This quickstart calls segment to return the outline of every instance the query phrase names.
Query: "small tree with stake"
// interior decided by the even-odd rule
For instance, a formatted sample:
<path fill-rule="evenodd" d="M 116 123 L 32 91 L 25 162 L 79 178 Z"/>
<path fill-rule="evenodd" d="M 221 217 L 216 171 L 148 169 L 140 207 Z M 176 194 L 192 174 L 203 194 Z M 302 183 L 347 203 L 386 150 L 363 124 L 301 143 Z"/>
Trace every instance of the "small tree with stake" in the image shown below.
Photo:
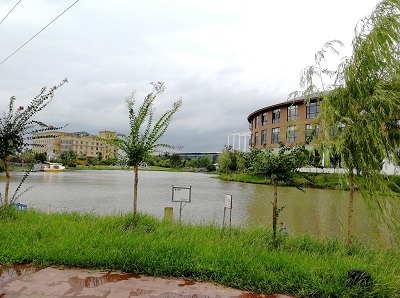
<path fill-rule="evenodd" d="M 157 96 L 161 94 L 165 91 L 165 87 L 162 82 L 154 83 L 152 81 L 153 91 L 146 96 L 142 104 L 135 113 L 134 109 L 135 103 L 135 91 L 125 101 L 129 113 L 130 135 L 118 134 L 114 139 L 102 139 L 119 147 L 126 155 L 128 161 L 128 165 L 134 166 L 134 182 L 133 205 L 133 213 L 134 221 L 136 220 L 138 191 L 138 175 L 139 163 L 145 160 L 157 147 L 173 147 L 169 145 L 156 143 L 159 139 L 166 131 L 174 114 L 178 111 L 182 104 L 181 98 L 173 104 L 172 109 L 166 111 L 154 124 L 154 102 Z"/>
<path fill-rule="evenodd" d="M 39 132 L 58 129 L 38 121 L 32 119 L 35 115 L 45 108 L 53 99 L 55 91 L 67 82 L 65 78 L 60 84 L 49 89 L 43 87 L 40 92 L 29 104 L 26 108 L 20 106 L 15 109 L 14 105 L 16 98 L 12 96 L 10 99 L 7 112 L 3 112 L 3 117 L 0 118 L 0 159 L 3 164 L 6 176 L 4 196 L 1 196 L 3 207 L 8 207 L 10 202 L 9 199 L 10 173 L 8 163 L 8 159 L 12 154 L 20 153 L 26 148 L 32 144 L 28 142 L 32 139 L 32 135 Z M 12 198 L 11 199 L 11 204 L 16 198 L 16 194 L 27 175 L 25 175 Z"/>
<path fill-rule="evenodd" d="M 254 174 L 265 177 L 267 179 L 271 180 L 274 191 L 274 195 L 272 219 L 273 239 L 275 242 L 276 238 L 277 225 L 279 213 L 283 208 L 278 208 L 278 183 L 281 182 L 289 183 L 296 186 L 301 189 L 299 185 L 296 184 L 294 178 L 299 168 L 304 166 L 309 162 L 310 154 L 304 145 L 293 147 L 287 147 L 284 143 L 280 143 L 279 149 L 277 151 L 270 148 L 266 149 L 259 149 L 253 148 L 250 153 L 250 163 Z"/>

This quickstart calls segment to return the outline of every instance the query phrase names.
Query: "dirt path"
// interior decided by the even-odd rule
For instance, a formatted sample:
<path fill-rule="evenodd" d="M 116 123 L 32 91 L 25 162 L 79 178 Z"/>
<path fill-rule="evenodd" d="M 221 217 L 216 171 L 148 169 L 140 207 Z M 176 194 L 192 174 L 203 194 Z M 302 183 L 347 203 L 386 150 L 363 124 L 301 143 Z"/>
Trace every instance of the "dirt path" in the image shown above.
<path fill-rule="evenodd" d="M 280 295 L 271 296 L 254 294 L 249 292 L 243 291 L 209 283 L 195 282 L 177 278 L 169 279 L 159 278 L 140 275 L 134 275 L 116 272 L 112 272 L 94 271 L 82 269 L 65 269 L 48 267 L 43 269 L 38 269 L 25 265 L 9 267 L 0 266 L 0 298 L 7 298 L 28 297 L 32 298 L 55 297 L 78 297 L 93 298 L 130 297 L 189 298 L 225 297 L 250 298 L 290 298 L 290 296 Z"/>

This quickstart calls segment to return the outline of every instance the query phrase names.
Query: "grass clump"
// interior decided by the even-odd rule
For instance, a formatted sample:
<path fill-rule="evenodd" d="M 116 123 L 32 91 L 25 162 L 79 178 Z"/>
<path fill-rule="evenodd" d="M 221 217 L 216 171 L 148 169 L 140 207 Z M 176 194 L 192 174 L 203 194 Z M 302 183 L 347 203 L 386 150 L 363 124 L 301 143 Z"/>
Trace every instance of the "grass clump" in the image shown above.
<path fill-rule="evenodd" d="M 277 243 L 272 242 L 270 230 L 259 228 L 238 228 L 224 229 L 211 225 L 187 225 L 161 221 L 147 215 L 139 214 L 136 225 L 132 225 L 132 215 L 123 215 L 99 216 L 74 212 L 48 214 L 30 210 L 25 212 L 7 211 L 1 210 L 0 215 L 0 231 L 2 238 L 0 245 L 0 263 L 5 265 L 25 263 L 31 263 L 40 267 L 49 265 L 108 270 L 120 270 L 131 273 L 167 277 L 181 277 L 194 280 L 215 282 L 224 285 L 258 293 L 270 294 L 277 293 L 286 293 L 302 297 L 400 297 L 400 282 L 398 276 L 400 269 L 400 254 L 398 248 L 382 249 L 364 247 L 359 243 L 349 255 L 345 244 L 338 240 L 322 241 L 309 236 L 299 237 L 280 237 Z M 367 286 L 348 286 L 347 271 L 355 268 L 364 270 L 372 275 L 372 282 Z"/>

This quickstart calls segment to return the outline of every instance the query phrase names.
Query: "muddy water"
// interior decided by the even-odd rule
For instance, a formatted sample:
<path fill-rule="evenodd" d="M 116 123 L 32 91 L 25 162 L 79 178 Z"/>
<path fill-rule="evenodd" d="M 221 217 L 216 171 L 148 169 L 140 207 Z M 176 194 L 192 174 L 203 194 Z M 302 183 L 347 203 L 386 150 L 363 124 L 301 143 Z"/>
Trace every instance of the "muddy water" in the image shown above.
<path fill-rule="evenodd" d="M 174 219 L 179 219 L 180 204 L 172 201 L 172 186 L 192 187 L 191 202 L 182 206 L 182 221 L 194 223 L 212 223 L 221 225 L 224 217 L 224 202 L 226 193 L 232 195 L 233 210 L 225 210 L 227 220 L 231 211 L 232 225 L 243 226 L 271 226 L 273 191 L 271 186 L 222 181 L 206 174 L 141 171 L 139 175 L 139 194 L 138 207 L 139 211 L 151 214 L 159 218 L 163 217 L 165 207 L 174 207 Z M 25 183 L 23 188 L 34 187 L 22 196 L 18 202 L 28 204 L 30 208 L 36 208 L 51 212 L 69 211 L 73 210 L 105 214 L 131 211 L 133 198 L 133 171 L 69 171 L 61 173 L 32 173 Z M 345 238 L 347 227 L 347 212 L 348 196 L 347 192 L 329 190 L 307 189 L 305 193 L 290 187 L 280 187 L 278 191 L 280 207 L 284 207 L 279 220 L 284 222 L 290 234 L 302 235 L 307 234 L 318 236 L 322 238 Z M 390 245 L 394 237 L 381 225 L 375 223 L 369 216 L 368 210 L 360 195 L 356 193 L 355 204 L 355 234 L 362 242 L 372 242 L 378 245 Z M 22 174 L 14 172 L 11 193 L 15 189 Z M 4 174 L 0 178 L 0 188 L 4 183 Z"/>
<path fill-rule="evenodd" d="M 41 269 L 39 269 L 31 265 L 28 265 L 22 264 L 20 265 L 8 266 L 0 265 L 0 284 L 4 283 L 17 277 L 36 272 Z"/>

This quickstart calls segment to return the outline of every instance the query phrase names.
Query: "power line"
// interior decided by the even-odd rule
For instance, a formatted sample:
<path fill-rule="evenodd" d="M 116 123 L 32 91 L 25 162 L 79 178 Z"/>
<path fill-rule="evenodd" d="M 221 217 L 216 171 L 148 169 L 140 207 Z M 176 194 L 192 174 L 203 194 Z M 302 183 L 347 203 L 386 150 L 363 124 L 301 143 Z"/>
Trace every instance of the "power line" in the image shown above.
<path fill-rule="evenodd" d="M 6 58 L 0 63 L 0 66 L 6 61 L 19 51 L 22 48 L 38 35 L 49 26 L 62 15 L 78 2 L 80 1 L 78 0 L 77 0 L 72 4 L 60 14 L 54 19 L 44 27 L 37 33 L 33 36 L 16 50 Z"/>
<path fill-rule="evenodd" d="M 19 0 L 14 6 L 7 14 L 1 21 L 0 24 L 1 26 L 2 23 L 8 16 L 15 8 L 21 1 L 22 0 Z"/>

